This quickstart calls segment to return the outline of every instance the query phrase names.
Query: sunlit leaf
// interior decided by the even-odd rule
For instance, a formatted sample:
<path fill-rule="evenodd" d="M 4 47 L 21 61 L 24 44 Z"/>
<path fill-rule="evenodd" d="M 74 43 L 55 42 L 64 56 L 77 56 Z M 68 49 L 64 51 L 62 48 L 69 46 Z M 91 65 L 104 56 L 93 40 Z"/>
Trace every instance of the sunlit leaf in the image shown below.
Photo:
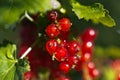
<path fill-rule="evenodd" d="M 26 59 L 20 60 L 19 61 L 16 57 L 16 46 L 14 45 L 9 44 L 5 47 L 1 47 L 0 50 L 0 80 L 22 80 L 23 73 L 29 70 L 29 65 L 27 60 Z"/>
<path fill-rule="evenodd" d="M 90 6 L 83 5 L 73 0 L 71 2 L 71 3 L 73 10 L 79 19 L 85 18 L 83 19 L 87 20 L 91 20 L 95 23 L 101 23 L 106 26 L 111 27 L 115 26 L 115 22 L 108 13 L 109 12 L 105 9 L 104 8 L 102 4 L 98 3 L 96 3 Z"/>

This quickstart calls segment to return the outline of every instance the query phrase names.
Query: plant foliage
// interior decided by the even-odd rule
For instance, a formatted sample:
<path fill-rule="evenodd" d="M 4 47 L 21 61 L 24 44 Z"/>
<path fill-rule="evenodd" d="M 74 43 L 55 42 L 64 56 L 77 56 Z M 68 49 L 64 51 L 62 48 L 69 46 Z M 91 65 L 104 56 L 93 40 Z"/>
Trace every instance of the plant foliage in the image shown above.
<path fill-rule="evenodd" d="M 9 44 L 5 47 L 1 47 L 0 50 L 0 80 L 22 80 L 23 73 L 29 70 L 29 65 L 27 60 L 26 59 L 20 60 L 19 61 L 16 57 L 16 47 L 13 43 L 13 45 Z"/>

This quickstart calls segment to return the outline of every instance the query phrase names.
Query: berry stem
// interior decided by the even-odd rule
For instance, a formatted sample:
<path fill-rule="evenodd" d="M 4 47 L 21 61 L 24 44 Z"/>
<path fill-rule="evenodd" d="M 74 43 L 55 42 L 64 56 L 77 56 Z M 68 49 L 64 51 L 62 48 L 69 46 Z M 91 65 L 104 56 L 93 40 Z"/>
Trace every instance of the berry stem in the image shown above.
<path fill-rule="evenodd" d="M 27 56 L 32 49 L 39 41 L 39 39 L 38 39 L 26 50 L 20 58 L 21 59 L 22 59 Z"/>
<path fill-rule="evenodd" d="M 27 11 L 26 12 L 25 10 L 24 15 L 19 19 L 22 20 L 26 17 L 28 19 L 32 22 L 34 21 L 32 17 L 31 18 Z"/>
<path fill-rule="evenodd" d="M 27 55 L 32 49 L 32 47 L 29 47 L 23 54 L 20 58 L 21 59 L 22 59 L 27 56 Z"/>
<path fill-rule="evenodd" d="M 82 71 L 83 69 L 83 79 L 86 80 L 92 80 L 92 79 L 89 74 L 87 66 L 87 65 L 86 61 L 85 64 L 84 62 L 82 67 L 83 67 Z"/>

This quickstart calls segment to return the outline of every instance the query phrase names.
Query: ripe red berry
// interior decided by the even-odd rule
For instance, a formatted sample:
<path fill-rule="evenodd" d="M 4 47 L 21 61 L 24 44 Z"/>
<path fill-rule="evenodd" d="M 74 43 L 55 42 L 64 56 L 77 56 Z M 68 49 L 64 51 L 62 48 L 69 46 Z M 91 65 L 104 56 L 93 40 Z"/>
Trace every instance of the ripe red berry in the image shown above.
<path fill-rule="evenodd" d="M 51 39 L 47 41 L 46 44 L 46 48 L 50 55 L 54 55 L 53 54 L 56 50 L 58 46 L 58 44 L 56 40 L 55 39 Z"/>
<path fill-rule="evenodd" d="M 67 30 L 68 32 L 71 26 L 71 23 L 69 19 L 67 18 L 61 18 L 63 19 L 59 20 L 59 28 L 58 26 L 59 30 L 64 31 L 66 32 Z"/>
<path fill-rule="evenodd" d="M 91 58 L 91 53 L 84 53 L 81 58 L 82 61 L 86 62 L 90 60 Z"/>
<path fill-rule="evenodd" d="M 51 38 L 57 37 L 59 34 L 60 33 L 58 28 L 57 28 L 55 24 L 51 24 L 47 26 L 46 30 L 45 30 L 47 35 Z"/>
<path fill-rule="evenodd" d="M 95 40 L 95 39 L 97 35 L 97 31 L 95 29 L 91 28 L 87 28 L 83 33 L 82 38 L 83 41 L 91 41 Z"/>
<path fill-rule="evenodd" d="M 68 73 L 70 71 L 71 67 L 71 65 L 70 65 L 66 62 L 61 62 L 59 65 L 60 70 L 64 72 L 64 73 Z"/>
<path fill-rule="evenodd" d="M 87 65 L 89 72 L 90 76 L 93 78 L 97 77 L 99 74 L 99 70 L 95 68 L 95 64 L 93 62 L 89 62 Z"/>
<path fill-rule="evenodd" d="M 64 61 L 67 57 L 68 53 L 66 48 L 62 47 L 58 47 L 56 51 L 55 52 L 55 58 L 59 61 Z"/>
<path fill-rule="evenodd" d="M 83 54 L 88 53 L 92 54 L 93 44 L 91 41 L 86 41 L 88 42 L 83 42 L 82 47 L 81 45 L 82 54 L 85 55 Z"/>
<path fill-rule="evenodd" d="M 88 62 L 87 66 L 89 70 L 93 70 L 95 68 L 95 64 L 92 62 Z"/>
<path fill-rule="evenodd" d="M 120 73 L 118 73 L 117 78 L 117 80 L 120 80 Z"/>
<path fill-rule="evenodd" d="M 70 54 L 70 55 L 74 55 L 78 53 L 76 52 L 78 52 L 82 49 L 80 47 L 80 43 L 74 40 L 73 40 L 69 42 L 68 45 L 68 50 Z"/>
<path fill-rule="evenodd" d="M 82 70 L 82 66 L 83 62 L 80 60 L 79 60 L 74 69 L 77 71 L 81 71 Z"/>
<path fill-rule="evenodd" d="M 76 55 L 72 56 L 69 56 L 67 61 L 69 61 L 67 62 L 71 65 L 76 65 L 78 63 L 79 59 Z"/>
<path fill-rule="evenodd" d="M 97 77 L 99 74 L 99 70 L 97 69 L 93 69 L 93 70 L 89 72 L 90 76 L 93 78 Z"/>
<path fill-rule="evenodd" d="M 48 19 L 51 21 L 53 21 L 58 20 L 58 16 L 59 16 L 57 11 L 53 10 L 51 11 L 49 11 L 47 15 Z"/>

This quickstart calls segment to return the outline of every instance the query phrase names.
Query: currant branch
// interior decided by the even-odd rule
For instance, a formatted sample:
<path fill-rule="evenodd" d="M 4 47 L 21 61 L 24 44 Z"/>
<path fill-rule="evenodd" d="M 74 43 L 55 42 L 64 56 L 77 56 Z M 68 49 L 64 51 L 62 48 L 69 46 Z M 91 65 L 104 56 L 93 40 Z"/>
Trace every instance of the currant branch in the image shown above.
<path fill-rule="evenodd" d="M 32 49 L 34 46 L 35 48 L 35 46 L 39 41 L 39 39 L 37 39 L 28 49 L 24 52 L 20 58 L 21 59 L 25 58 L 29 53 Z"/>

